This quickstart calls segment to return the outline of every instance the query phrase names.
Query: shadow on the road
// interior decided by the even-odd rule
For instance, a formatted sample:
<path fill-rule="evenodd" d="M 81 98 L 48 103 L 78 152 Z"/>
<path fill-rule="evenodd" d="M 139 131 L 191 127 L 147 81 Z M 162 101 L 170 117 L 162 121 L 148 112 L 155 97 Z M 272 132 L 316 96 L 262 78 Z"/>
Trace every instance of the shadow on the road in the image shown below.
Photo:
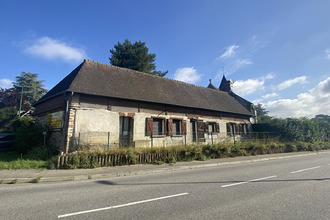
<path fill-rule="evenodd" d="M 201 182 L 158 182 L 142 183 L 144 182 L 136 183 L 117 183 L 112 181 L 102 180 L 96 181 L 96 183 L 106 185 L 175 185 L 194 184 L 231 184 L 243 182 L 254 183 L 264 183 L 283 182 L 297 182 L 316 181 L 329 181 L 330 179 L 330 178 L 317 178 L 319 179 L 313 178 L 315 179 L 300 179 L 280 180 L 269 180 L 251 181 L 247 180 L 227 181 L 215 181 L 205 182 L 207 181 Z"/>
<path fill-rule="evenodd" d="M 97 184 L 110 185 L 118 185 L 118 184 L 112 181 L 100 180 L 95 182 L 99 183 Z"/>

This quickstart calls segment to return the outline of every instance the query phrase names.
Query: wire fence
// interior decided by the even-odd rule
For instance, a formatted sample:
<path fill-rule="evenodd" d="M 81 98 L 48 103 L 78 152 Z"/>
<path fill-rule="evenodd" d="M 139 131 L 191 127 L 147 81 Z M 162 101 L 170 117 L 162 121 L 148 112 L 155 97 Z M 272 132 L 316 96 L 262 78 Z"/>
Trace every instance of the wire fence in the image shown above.
<path fill-rule="evenodd" d="M 280 134 L 269 132 L 260 132 L 240 133 L 236 134 L 230 133 L 219 133 L 211 132 L 207 133 L 199 132 L 194 132 L 187 134 L 178 134 L 170 135 L 158 133 L 149 135 L 142 133 L 134 133 L 128 132 L 124 133 L 102 132 L 80 132 L 72 137 L 72 141 L 73 147 L 77 149 L 83 147 L 96 148 L 100 148 L 104 150 L 108 150 L 120 147 L 162 147 L 197 144 L 213 144 L 229 142 L 233 142 L 249 140 L 270 140 L 278 138 Z"/>

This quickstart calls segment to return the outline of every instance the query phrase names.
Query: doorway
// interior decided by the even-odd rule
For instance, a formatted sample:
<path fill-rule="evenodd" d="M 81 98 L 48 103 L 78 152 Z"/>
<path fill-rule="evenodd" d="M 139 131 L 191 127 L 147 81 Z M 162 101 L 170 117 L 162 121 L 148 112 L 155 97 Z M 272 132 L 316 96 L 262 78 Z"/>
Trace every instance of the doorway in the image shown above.
<path fill-rule="evenodd" d="M 192 140 L 193 142 L 197 141 L 197 120 L 190 120 L 191 134 Z"/>
<path fill-rule="evenodd" d="M 121 147 L 125 147 L 132 146 L 133 142 L 133 118 L 129 117 L 121 116 L 119 119 L 119 140 L 119 146 Z"/>

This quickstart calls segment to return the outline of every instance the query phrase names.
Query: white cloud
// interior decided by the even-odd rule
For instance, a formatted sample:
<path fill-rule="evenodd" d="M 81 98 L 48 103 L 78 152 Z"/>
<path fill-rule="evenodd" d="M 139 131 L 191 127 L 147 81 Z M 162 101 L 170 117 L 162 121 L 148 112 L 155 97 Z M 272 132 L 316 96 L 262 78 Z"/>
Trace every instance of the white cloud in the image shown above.
<path fill-rule="evenodd" d="M 265 86 L 264 85 L 266 80 L 274 78 L 274 75 L 272 74 L 267 74 L 267 75 L 256 79 L 252 79 L 235 81 L 233 85 L 233 91 L 239 95 L 248 95 L 260 90 L 264 90 L 265 88 Z"/>
<path fill-rule="evenodd" d="M 277 97 L 280 96 L 276 93 L 271 93 L 269 94 L 263 95 L 262 98 L 263 100 Z"/>
<path fill-rule="evenodd" d="M 270 101 L 264 104 L 264 106 L 269 112 L 269 114 L 273 116 L 286 118 L 287 117 L 313 117 L 318 114 L 325 114 L 330 115 L 330 76 L 327 79 L 321 82 L 314 88 L 305 93 L 299 94 L 296 99 L 282 99 L 274 101 Z"/>
<path fill-rule="evenodd" d="M 175 73 L 174 75 L 174 79 L 177 80 L 189 83 L 194 83 L 198 82 L 201 78 L 202 75 L 198 73 L 196 69 L 193 67 L 187 67 L 183 68 L 178 68 Z"/>
<path fill-rule="evenodd" d="M 251 65 L 252 63 L 252 61 L 248 59 L 237 59 L 233 64 L 233 72 L 234 72 L 239 69 L 246 65 Z"/>
<path fill-rule="evenodd" d="M 79 48 L 72 47 L 61 41 L 47 37 L 42 37 L 37 40 L 31 45 L 27 47 L 24 51 L 25 53 L 41 57 L 48 60 L 59 59 L 61 59 L 65 61 L 74 62 L 78 62 L 85 58 L 86 58 L 86 54 L 83 49 Z"/>
<path fill-rule="evenodd" d="M 274 79 L 275 77 L 276 76 L 272 73 L 271 73 L 267 74 L 267 75 L 260 78 L 261 79 L 265 81 L 266 80 Z"/>
<path fill-rule="evenodd" d="M 232 57 L 236 54 L 235 51 L 238 47 L 239 49 L 239 46 L 237 45 L 232 45 L 228 47 L 227 47 L 225 52 L 218 58 L 222 59 L 226 59 Z"/>
<path fill-rule="evenodd" d="M 326 59 L 330 59 L 330 49 L 328 49 L 325 51 L 326 55 Z"/>
<path fill-rule="evenodd" d="M 244 66 L 253 64 L 252 60 L 248 57 L 250 57 L 252 52 L 251 51 L 246 52 L 246 48 L 238 51 L 238 48 L 240 48 L 240 46 L 234 44 L 227 47 L 225 52 L 219 57 L 215 60 L 221 60 L 221 64 L 226 67 L 227 76 L 228 75 L 235 73 L 238 69 L 245 67 Z M 215 77 L 220 79 L 223 73 L 222 71 Z"/>
<path fill-rule="evenodd" d="M 307 83 L 306 81 L 307 77 L 305 76 L 301 76 L 299 77 L 298 77 L 291 79 L 285 81 L 281 83 L 277 86 L 278 90 L 283 90 L 290 87 L 295 84 L 302 84 Z"/>
<path fill-rule="evenodd" d="M 248 95 L 253 93 L 257 91 L 258 90 L 264 90 L 264 81 L 263 81 L 259 79 L 247 79 L 249 80 L 241 81 L 235 81 L 233 85 L 233 91 L 238 94 L 241 95 Z"/>
<path fill-rule="evenodd" d="M 11 88 L 13 85 L 13 81 L 9 80 L 11 79 L 2 78 L 4 79 L 0 79 L 0 88 L 4 88 L 3 89 L 7 88 Z"/>

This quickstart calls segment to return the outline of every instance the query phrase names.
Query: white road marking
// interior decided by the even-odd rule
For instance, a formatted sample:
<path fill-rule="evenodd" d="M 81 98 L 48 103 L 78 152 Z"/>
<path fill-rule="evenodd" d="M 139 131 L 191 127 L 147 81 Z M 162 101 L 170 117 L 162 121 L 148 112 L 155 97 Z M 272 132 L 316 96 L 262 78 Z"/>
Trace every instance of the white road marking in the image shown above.
<path fill-rule="evenodd" d="M 234 186 L 244 184 L 249 182 L 237 182 L 239 183 L 235 183 L 221 186 L 222 188 Z"/>
<path fill-rule="evenodd" d="M 322 166 L 318 166 L 316 167 L 308 168 L 295 171 L 291 172 L 291 174 L 297 173 L 310 170 L 316 169 L 321 167 Z"/>
<path fill-rule="evenodd" d="M 180 193 L 182 194 L 178 194 L 161 197 L 145 200 L 134 202 L 129 203 L 120 205 L 107 207 L 96 209 L 89 210 L 72 213 L 60 215 L 59 214 L 58 218 L 62 218 L 72 216 L 84 214 L 101 211 L 118 208 L 127 207 L 125 206 L 130 206 L 143 203 L 152 202 L 154 201 L 166 199 L 175 197 L 187 195 L 189 193 Z"/>
<path fill-rule="evenodd" d="M 264 180 L 274 178 L 278 176 L 275 175 L 273 176 L 265 177 L 257 179 L 251 180 L 248 182 L 254 182 Z"/>
<path fill-rule="evenodd" d="M 250 180 L 248 181 L 235 183 L 221 186 L 223 188 L 234 186 L 243 184 L 251 182 L 255 182 L 268 179 L 277 177 L 276 175 L 274 176 L 270 176 L 256 179 Z"/>

